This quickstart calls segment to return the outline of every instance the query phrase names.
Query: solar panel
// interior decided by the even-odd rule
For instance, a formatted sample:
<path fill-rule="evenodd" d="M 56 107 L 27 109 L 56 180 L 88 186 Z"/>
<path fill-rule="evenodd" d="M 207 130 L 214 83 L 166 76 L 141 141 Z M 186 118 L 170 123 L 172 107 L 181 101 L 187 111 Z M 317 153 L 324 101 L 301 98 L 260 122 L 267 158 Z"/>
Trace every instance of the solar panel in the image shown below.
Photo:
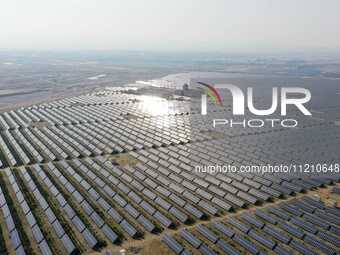
<path fill-rule="evenodd" d="M 162 240 L 166 243 L 169 248 L 177 254 L 180 254 L 183 250 L 184 249 L 174 238 L 169 235 L 165 234 Z"/>
<path fill-rule="evenodd" d="M 21 245 L 21 241 L 18 233 L 16 229 L 15 229 L 10 233 L 9 234 L 9 235 L 13 248 L 16 249 Z"/>
<path fill-rule="evenodd" d="M 106 211 L 107 211 L 112 207 L 102 198 L 101 197 L 98 201 L 98 202 L 102 208 Z"/>
<path fill-rule="evenodd" d="M 183 213 L 178 209 L 174 207 L 172 207 L 169 211 L 172 215 L 176 217 L 180 222 L 185 223 L 189 220 L 187 219 L 189 219 L 187 215 Z"/>
<path fill-rule="evenodd" d="M 298 208 L 293 205 L 290 205 L 282 203 L 280 206 L 280 208 L 281 208 L 292 214 L 296 216 L 300 216 L 299 217 L 303 215 L 303 212 Z"/>
<path fill-rule="evenodd" d="M 100 197 L 100 196 L 96 190 L 92 188 L 91 187 L 89 191 L 88 189 L 89 194 L 91 195 L 94 200 L 98 200 Z"/>
<path fill-rule="evenodd" d="M 142 201 L 140 205 L 141 207 L 151 215 L 153 215 L 156 211 L 148 202 L 144 201 Z"/>
<path fill-rule="evenodd" d="M 117 234 L 115 233 L 105 224 L 106 225 L 103 225 L 101 229 L 106 237 L 113 243 L 116 242 L 116 241 L 118 238 Z"/>
<path fill-rule="evenodd" d="M 32 228 L 33 235 L 38 244 L 44 239 L 44 238 L 41 232 L 39 227 L 37 226 L 39 225 L 36 225 L 33 227 Z"/>
<path fill-rule="evenodd" d="M 202 254 L 205 255 L 217 255 L 217 253 L 216 253 L 210 248 L 205 244 L 202 244 L 199 249 Z"/>
<path fill-rule="evenodd" d="M 66 201 L 62 195 L 62 194 L 59 193 L 56 197 L 56 198 L 61 206 L 62 207 L 64 207 L 65 206 L 67 202 Z"/>
<path fill-rule="evenodd" d="M 267 234 L 284 243 L 287 244 L 290 242 L 291 238 L 285 233 L 283 231 L 271 226 L 268 226 L 268 225 L 263 228 L 263 231 Z"/>
<path fill-rule="evenodd" d="M 234 241 L 238 243 L 243 247 L 249 252 L 252 254 L 258 254 L 259 252 L 258 248 L 250 241 L 244 238 L 239 235 L 235 235 L 233 238 Z"/>
<path fill-rule="evenodd" d="M 32 212 L 29 212 L 26 216 L 27 221 L 31 228 L 36 225 L 36 221 L 34 216 L 33 216 Z"/>
<path fill-rule="evenodd" d="M 187 191 L 184 191 L 183 194 L 183 196 L 191 201 L 196 204 L 201 200 L 198 198 L 198 197 Z M 170 184 L 170 188 L 171 186 L 173 184 Z"/>
<path fill-rule="evenodd" d="M 303 238 L 304 234 L 302 231 L 295 227 L 291 225 L 284 222 L 280 222 L 279 224 L 280 228 L 281 228 L 289 233 L 294 236 L 301 239 Z"/>
<path fill-rule="evenodd" d="M 0 194 L 0 208 L 6 204 L 6 201 L 4 196 L 1 192 Z"/>
<path fill-rule="evenodd" d="M 11 216 L 7 216 L 9 217 L 5 218 L 5 220 L 7 227 L 8 232 L 12 232 L 15 228 L 15 225 L 13 220 Z"/>
<path fill-rule="evenodd" d="M 123 196 L 122 198 L 119 194 L 116 194 L 113 198 L 121 207 L 126 207 L 124 206 L 128 203 L 124 200 Z"/>
<path fill-rule="evenodd" d="M 206 227 L 202 225 L 198 225 L 197 230 L 204 236 L 213 243 L 216 243 L 218 241 L 218 237 L 210 230 Z"/>
<path fill-rule="evenodd" d="M 246 234 L 250 231 L 251 228 L 248 226 L 244 224 L 238 220 L 234 218 L 230 218 L 228 221 L 228 223 L 229 223 Z"/>
<path fill-rule="evenodd" d="M 92 248 L 96 246 L 97 245 L 97 241 L 96 239 L 91 233 L 88 229 L 85 229 L 82 233 L 83 236 L 87 243 L 90 248 Z"/>
<path fill-rule="evenodd" d="M 255 214 L 259 217 L 268 222 L 275 225 L 277 222 L 277 220 L 268 214 L 261 210 L 257 209 L 256 208 Z"/>
<path fill-rule="evenodd" d="M 103 189 L 110 197 L 113 197 L 116 193 L 107 185 L 105 185 Z"/>
<path fill-rule="evenodd" d="M 256 204 L 258 201 L 258 199 L 250 195 L 249 194 L 242 191 L 240 191 L 237 193 L 237 197 L 238 196 L 243 199 L 252 204 Z"/>
<path fill-rule="evenodd" d="M 203 209 L 207 210 L 210 214 L 215 215 L 218 213 L 218 209 L 212 206 L 208 203 L 202 200 L 200 201 L 199 201 L 198 205 L 202 207 Z"/>
<path fill-rule="evenodd" d="M 128 195 L 132 200 L 138 204 L 142 201 L 142 198 L 133 191 L 130 191 Z"/>
<path fill-rule="evenodd" d="M 60 238 L 65 234 L 65 232 L 62 226 L 61 225 L 58 220 L 57 220 L 53 222 L 52 225 L 52 226 L 56 233 L 59 239 Z"/>
<path fill-rule="evenodd" d="M 243 207 L 247 204 L 244 201 L 231 194 L 227 194 L 225 197 L 225 199 L 229 201 L 239 207 Z"/>
<path fill-rule="evenodd" d="M 26 215 L 29 211 L 30 213 L 30 209 L 26 201 L 23 201 L 20 205 L 23 211 L 23 213 Z"/>
<path fill-rule="evenodd" d="M 275 215 L 276 216 L 277 216 L 286 221 L 287 221 L 291 218 L 289 214 L 282 210 L 278 208 L 276 208 L 270 207 L 269 209 L 268 207 L 268 212 L 269 212 Z"/>
<path fill-rule="evenodd" d="M 1 207 L 3 208 L 1 208 L 5 219 L 7 217 L 10 215 L 11 215 L 9 208 L 7 204 L 6 204 Z"/>
<path fill-rule="evenodd" d="M 340 210 L 336 208 L 328 207 L 324 209 L 326 210 L 325 211 L 336 216 L 340 217 Z"/>
<path fill-rule="evenodd" d="M 25 255 L 26 254 L 22 245 L 21 245 L 15 250 L 16 254 L 17 255 Z"/>
<path fill-rule="evenodd" d="M 166 210 L 168 211 L 171 207 L 172 205 L 160 197 L 158 197 L 155 199 L 155 203 L 156 203 Z"/>
<path fill-rule="evenodd" d="M 186 204 L 184 207 L 184 209 L 185 209 L 191 214 L 195 217 L 199 219 L 201 219 L 205 216 L 204 215 L 202 212 L 191 205 L 190 204 Z"/>
<path fill-rule="evenodd" d="M 156 229 L 155 225 L 145 217 L 141 214 L 137 219 L 140 224 L 149 232 L 151 233 L 152 232 Z"/>
<path fill-rule="evenodd" d="M 157 219 L 163 226 L 168 227 L 169 227 L 173 224 L 171 220 L 170 220 L 161 213 L 158 211 L 156 211 L 154 215 L 153 215 L 155 219 Z"/>
<path fill-rule="evenodd" d="M 169 197 L 170 199 L 178 205 L 182 207 L 184 206 L 186 202 L 181 198 L 178 196 L 172 193 Z"/>
<path fill-rule="evenodd" d="M 180 233 L 183 238 L 188 242 L 195 248 L 199 248 L 202 243 L 202 242 L 187 230 L 186 229 L 182 229 Z"/>
<path fill-rule="evenodd" d="M 127 204 L 124 208 L 132 217 L 136 219 L 140 214 L 134 207 L 133 208 L 131 204 Z"/>
<path fill-rule="evenodd" d="M 129 223 L 125 220 L 124 220 L 120 222 L 120 226 L 132 237 L 133 237 L 137 234 L 137 230 Z"/>
<path fill-rule="evenodd" d="M 261 229 L 264 225 L 264 223 L 258 220 L 253 216 L 248 213 L 242 213 L 240 216 L 240 218 L 246 221 L 250 224 L 255 226 L 256 227 Z"/>
<path fill-rule="evenodd" d="M 314 247 L 319 249 L 327 254 L 334 254 L 336 253 L 335 249 L 331 247 L 325 243 L 323 241 L 319 240 L 313 236 L 309 235 L 306 235 L 304 239 L 304 241 Z"/>
<path fill-rule="evenodd" d="M 321 210 L 317 209 L 314 213 L 315 216 L 320 217 L 323 221 L 327 222 L 332 223 L 337 226 L 339 226 L 340 224 L 340 220 L 337 219 L 337 217 L 335 217 L 331 214 L 329 214 L 323 210 Z"/>
<path fill-rule="evenodd" d="M 305 246 L 301 243 L 296 240 L 292 240 L 290 243 L 290 247 L 291 247 L 300 252 L 303 254 L 310 255 L 316 255 L 318 254 L 314 252 Z"/>
<path fill-rule="evenodd" d="M 328 228 L 329 230 L 330 224 L 316 216 L 315 216 L 307 213 L 303 215 L 303 218 L 312 223 L 322 228 L 327 230 Z"/>
<path fill-rule="evenodd" d="M 268 238 L 260 234 L 253 230 L 250 230 L 249 234 L 248 235 L 263 245 L 272 250 L 275 248 L 276 244 L 277 243 Z"/>
<path fill-rule="evenodd" d="M 218 240 L 217 244 L 220 249 L 227 254 L 234 255 L 240 255 L 240 253 L 236 250 L 224 240 L 220 239 L 221 240 Z"/>
<path fill-rule="evenodd" d="M 52 255 L 52 253 L 46 241 L 44 240 L 39 244 L 39 248 L 40 248 L 43 255 Z"/>
<path fill-rule="evenodd" d="M 290 222 L 299 227 L 305 230 L 314 234 L 319 230 L 313 226 L 315 225 L 309 223 L 305 221 L 303 221 L 296 217 L 292 217 L 290 220 Z"/>
<path fill-rule="evenodd" d="M 90 216 L 90 217 L 99 228 L 101 228 L 104 224 L 104 222 L 102 218 L 94 211 Z"/>
<path fill-rule="evenodd" d="M 280 245 L 277 245 L 274 250 L 275 252 L 276 253 L 280 255 L 290 255 L 291 253 L 291 252 L 284 248 Z"/>

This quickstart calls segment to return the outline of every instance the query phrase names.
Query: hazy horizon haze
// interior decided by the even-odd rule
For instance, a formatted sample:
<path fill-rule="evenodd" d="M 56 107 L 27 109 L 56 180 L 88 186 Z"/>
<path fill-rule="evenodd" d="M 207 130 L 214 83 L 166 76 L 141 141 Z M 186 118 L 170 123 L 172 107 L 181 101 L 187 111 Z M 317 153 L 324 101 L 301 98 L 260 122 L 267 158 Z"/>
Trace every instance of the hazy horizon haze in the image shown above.
<path fill-rule="evenodd" d="M 333 51 L 340 51 L 340 38 L 338 34 L 340 1 L 334 0 L 303 0 L 297 1 L 291 0 L 283 1 L 261 0 L 257 1 L 247 0 L 215 0 L 211 1 L 203 0 L 181 0 L 164 1 L 150 0 L 146 1 L 120 0 L 103 0 L 99 1 L 85 0 L 62 0 L 58 1 L 42 0 L 23 1 L 17 0 L 3 0 L 0 12 L 0 49 L 37 50 L 113 50 L 198 51 L 252 51 L 299 50 L 312 51 L 316 50 Z"/>

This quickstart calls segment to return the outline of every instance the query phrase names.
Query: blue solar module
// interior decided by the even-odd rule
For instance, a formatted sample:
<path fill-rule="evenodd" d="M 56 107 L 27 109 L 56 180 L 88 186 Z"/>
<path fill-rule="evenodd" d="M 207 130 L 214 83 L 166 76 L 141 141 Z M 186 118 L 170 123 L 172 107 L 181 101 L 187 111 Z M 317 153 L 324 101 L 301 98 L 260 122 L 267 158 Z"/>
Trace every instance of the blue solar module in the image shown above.
<path fill-rule="evenodd" d="M 182 229 L 180 233 L 183 238 L 188 242 L 195 248 L 199 248 L 202 243 L 202 242 L 187 230 L 186 229 Z"/>
<path fill-rule="evenodd" d="M 184 249 L 181 244 L 178 243 L 174 238 L 169 235 L 166 234 L 162 239 L 167 245 L 171 250 L 175 252 L 175 254 L 181 254 L 181 253 L 183 250 Z"/>

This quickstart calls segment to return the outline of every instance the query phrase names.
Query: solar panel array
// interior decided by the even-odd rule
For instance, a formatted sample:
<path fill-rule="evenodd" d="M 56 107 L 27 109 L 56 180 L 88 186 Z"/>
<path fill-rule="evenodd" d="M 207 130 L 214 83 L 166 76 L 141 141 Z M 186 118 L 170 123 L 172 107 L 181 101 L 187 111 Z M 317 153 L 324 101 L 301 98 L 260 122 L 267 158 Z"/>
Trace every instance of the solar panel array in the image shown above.
<path fill-rule="evenodd" d="M 194 171 L 196 166 L 229 164 L 234 166 L 249 165 L 318 163 L 339 164 L 340 135 L 339 128 L 332 121 L 315 118 L 299 118 L 299 128 L 294 129 L 274 128 L 211 128 L 212 118 L 227 118 L 231 116 L 230 104 L 223 107 L 209 106 L 210 112 L 207 116 L 200 115 L 199 102 L 158 99 L 152 98 L 151 108 L 145 98 L 122 87 L 86 95 L 28 107 L 0 114 L 0 217 L 6 224 L 0 224 L 0 247 L 5 252 L 14 251 L 18 254 L 69 254 L 82 253 L 123 244 L 125 240 L 148 238 L 153 235 L 162 236 L 165 243 L 177 254 L 199 253 L 206 254 L 234 254 L 270 252 L 281 254 L 296 253 L 313 254 L 313 247 L 320 253 L 332 254 L 339 249 L 338 228 L 339 210 L 307 198 L 287 202 L 251 213 L 232 216 L 228 222 L 213 221 L 206 225 L 201 222 L 231 215 L 235 211 L 265 204 L 339 182 L 339 173 L 316 174 L 310 175 L 298 173 L 292 174 L 218 173 L 212 174 Z M 162 234 L 177 230 L 175 235 Z"/>
<path fill-rule="evenodd" d="M 237 216 L 229 217 L 228 219 L 207 224 L 199 224 L 196 228 L 183 229 L 175 235 L 164 235 L 163 241 L 175 254 L 188 254 L 196 252 L 203 254 L 262 254 L 266 253 L 283 254 L 336 254 L 339 252 L 340 242 L 339 236 L 340 230 L 339 226 L 340 222 L 340 211 L 308 196 L 298 199 L 294 199 L 287 202 L 283 202 L 276 206 L 270 206 L 264 209 L 257 209 L 252 212 L 244 212 Z"/>

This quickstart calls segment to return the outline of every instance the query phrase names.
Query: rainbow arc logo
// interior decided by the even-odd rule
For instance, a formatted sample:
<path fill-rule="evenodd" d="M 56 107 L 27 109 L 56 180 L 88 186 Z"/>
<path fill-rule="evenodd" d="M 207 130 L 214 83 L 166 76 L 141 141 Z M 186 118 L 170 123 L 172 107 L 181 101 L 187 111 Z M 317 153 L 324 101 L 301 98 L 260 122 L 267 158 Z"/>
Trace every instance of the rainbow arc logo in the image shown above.
<path fill-rule="evenodd" d="M 207 95 L 211 101 L 212 102 L 217 105 L 221 106 L 223 105 L 221 96 L 220 95 L 216 89 L 213 86 L 203 82 L 196 82 L 199 84 L 203 86 L 204 91 L 205 95 Z"/>

